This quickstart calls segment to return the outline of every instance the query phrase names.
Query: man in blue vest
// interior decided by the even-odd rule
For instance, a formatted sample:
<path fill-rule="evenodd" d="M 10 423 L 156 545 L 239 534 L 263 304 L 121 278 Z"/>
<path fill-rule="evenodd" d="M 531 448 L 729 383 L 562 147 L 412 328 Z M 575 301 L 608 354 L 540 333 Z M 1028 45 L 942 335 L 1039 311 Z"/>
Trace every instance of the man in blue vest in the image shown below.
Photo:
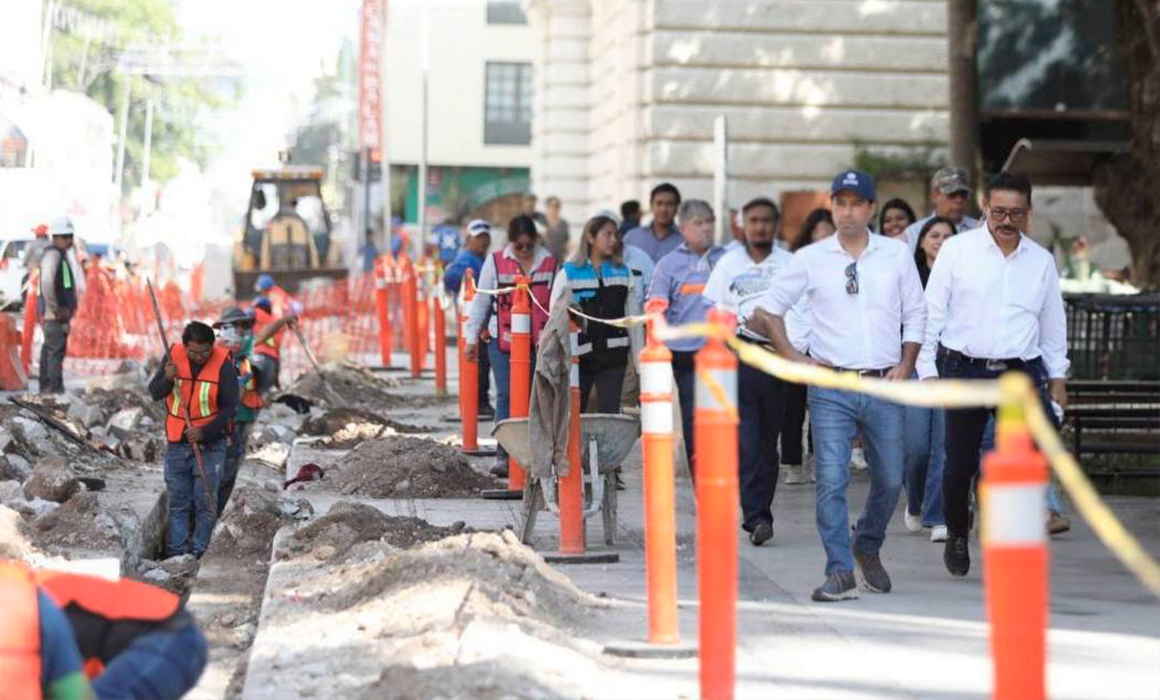
<path fill-rule="evenodd" d="M 71 319 L 75 313 L 78 305 L 76 273 L 68 259 L 68 251 L 73 245 L 75 229 L 69 217 L 61 215 L 54 220 L 50 228 L 52 238 L 51 245 L 43 254 L 40 261 L 40 287 L 38 301 L 38 312 L 42 319 L 44 339 L 40 357 L 40 372 L 39 389 L 41 394 L 58 394 L 64 392 L 63 375 L 63 364 L 66 354 Z"/>

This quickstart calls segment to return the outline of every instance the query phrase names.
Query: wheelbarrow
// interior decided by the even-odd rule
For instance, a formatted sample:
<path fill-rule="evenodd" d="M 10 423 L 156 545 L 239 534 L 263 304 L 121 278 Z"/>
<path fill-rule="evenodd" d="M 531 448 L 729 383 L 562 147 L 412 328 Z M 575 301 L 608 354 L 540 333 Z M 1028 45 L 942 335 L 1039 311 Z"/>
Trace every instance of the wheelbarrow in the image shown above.
<path fill-rule="evenodd" d="M 599 512 L 602 516 L 604 540 L 608 546 L 616 543 L 617 497 L 615 470 L 628 455 L 640 434 L 640 425 L 637 417 L 623 414 L 581 414 L 582 464 L 589 466 L 584 474 L 586 502 L 583 513 L 585 520 Z M 556 488 L 544 488 L 539 479 L 528 476 L 523 498 L 523 522 L 520 529 L 520 540 L 529 545 L 539 510 L 545 509 L 559 514 Z M 522 465 L 531 465 L 533 451 L 527 417 L 499 421 L 493 430 L 493 434 L 506 451 Z"/>

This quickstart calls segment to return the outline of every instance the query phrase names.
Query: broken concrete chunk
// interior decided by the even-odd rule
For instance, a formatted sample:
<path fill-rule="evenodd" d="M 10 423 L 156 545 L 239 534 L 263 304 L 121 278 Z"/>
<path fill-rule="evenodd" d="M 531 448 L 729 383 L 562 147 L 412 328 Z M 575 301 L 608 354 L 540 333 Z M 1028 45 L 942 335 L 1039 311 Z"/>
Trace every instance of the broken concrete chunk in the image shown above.
<path fill-rule="evenodd" d="M 108 424 L 110 428 L 114 428 L 126 431 L 131 431 L 135 430 L 142 417 L 144 412 L 142 408 L 138 407 L 130 407 L 117 412 L 109 419 Z"/>
<path fill-rule="evenodd" d="M 6 504 L 10 502 L 25 502 L 25 496 L 20 482 L 13 480 L 0 481 L 0 503 Z"/>
<path fill-rule="evenodd" d="M 156 583 L 167 581 L 173 577 L 168 572 L 161 568 L 156 568 L 148 571 L 142 576 L 148 581 Z"/>
<path fill-rule="evenodd" d="M 6 457 L 0 455 L 0 480 L 13 480 L 22 483 L 30 474 L 30 469 L 26 468 L 22 468 L 16 465 Z"/>
<path fill-rule="evenodd" d="M 9 449 L 14 443 L 14 437 L 6 428 L 0 427 L 0 452 L 7 453 Z"/>
<path fill-rule="evenodd" d="M 78 400 L 73 403 L 70 407 L 67 416 L 70 420 L 86 428 L 91 428 L 103 422 L 104 415 L 100 406 L 82 402 Z"/>
<path fill-rule="evenodd" d="M 20 416 L 16 416 L 12 420 L 13 425 L 18 428 L 20 432 L 27 441 L 34 444 L 45 440 L 48 436 L 47 429 L 38 421 Z"/>
<path fill-rule="evenodd" d="M 24 456 L 17 454 L 10 454 L 6 456 L 9 467 L 17 474 L 23 474 L 20 478 L 22 482 L 30 476 L 32 471 L 32 465 Z"/>
<path fill-rule="evenodd" d="M 24 486 L 26 494 L 31 498 L 38 498 L 62 504 L 80 489 L 80 484 L 65 458 L 58 455 L 51 455 L 40 459 L 33 470 L 32 474 Z"/>

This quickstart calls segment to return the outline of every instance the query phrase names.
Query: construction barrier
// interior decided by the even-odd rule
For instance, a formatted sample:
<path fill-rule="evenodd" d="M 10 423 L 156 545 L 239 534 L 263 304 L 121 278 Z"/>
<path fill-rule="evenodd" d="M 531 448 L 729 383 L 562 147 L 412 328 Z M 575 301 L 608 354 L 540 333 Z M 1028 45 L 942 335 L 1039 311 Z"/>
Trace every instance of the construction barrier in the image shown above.
<path fill-rule="evenodd" d="M 737 360 L 719 337 L 710 337 L 694 358 L 696 376 L 694 434 L 696 464 L 698 587 L 700 599 L 700 677 L 701 697 L 706 700 L 730 700 L 733 696 L 735 669 L 737 580 L 738 565 L 737 536 L 739 489 L 738 474 Z M 710 320 L 724 327 L 731 325 L 733 319 L 715 310 L 710 312 Z"/>
<path fill-rule="evenodd" d="M 645 529 L 645 554 L 648 603 L 648 641 L 653 644 L 677 644 L 680 640 L 678 620 L 675 503 L 673 452 L 673 380 L 671 351 L 650 332 L 647 344 L 640 355 L 641 409 L 641 437 L 643 464 L 643 494 Z M 664 299 L 651 300 L 646 310 L 655 315 L 662 315 L 669 304 Z"/>
<path fill-rule="evenodd" d="M 431 307 L 431 314 L 433 318 L 433 338 L 435 373 L 435 387 L 437 395 L 442 396 L 447 395 L 447 376 L 446 353 L 447 340 L 446 333 L 446 317 L 447 309 L 445 305 L 447 298 L 442 289 L 442 273 L 440 269 L 436 275 L 432 294 Z"/>
<path fill-rule="evenodd" d="M 391 364 L 392 345 L 391 326 L 389 315 L 389 286 L 387 276 L 387 256 L 380 256 L 375 259 L 374 265 L 376 310 L 379 326 L 379 344 L 381 365 L 385 368 L 389 368 Z"/>
<path fill-rule="evenodd" d="M 585 555 L 586 549 L 583 498 L 583 479 L 584 467 L 582 459 L 581 404 L 579 378 L 578 327 L 573 321 L 570 326 L 570 343 L 572 354 L 569 375 L 570 398 L 569 429 L 567 447 L 568 475 L 558 478 L 559 528 L 559 555 L 566 557 Z"/>
<path fill-rule="evenodd" d="M 511 312 L 510 391 L 509 396 L 510 418 L 526 418 L 529 410 L 532 359 L 531 338 L 531 309 L 529 288 L 530 278 L 517 276 Z M 508 490 L 514 492 L 522 492 L 526 482 L 526 471 L 512 456 L 509 460 L 509 473 Z"/>
<path fill-rule="evenodd" d="M 459 319 L 458 346 L 459 403 L 462 429 L 462 448 L 465 453 L 472 453 L 478 451 L 478 412 L 479 374 L 478 361 L 469 359 L 466 350 L 466 327 L 468 320 L 470 307 L 475 297 L 475 285 L 472 270 L 468 269 L 464 274 L 462 285 L 462 301 Z M 487 350 L 479 344 L 476 351 L 483 352 Z"/>

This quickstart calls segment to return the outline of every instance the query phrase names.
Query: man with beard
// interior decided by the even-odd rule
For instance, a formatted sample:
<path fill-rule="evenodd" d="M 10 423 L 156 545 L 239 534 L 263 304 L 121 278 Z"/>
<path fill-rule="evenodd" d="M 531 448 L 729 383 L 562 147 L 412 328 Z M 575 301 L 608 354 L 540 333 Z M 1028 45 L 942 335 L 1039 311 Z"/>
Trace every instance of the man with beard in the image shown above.
<path fill-rule="evenodd" d="M 759 546 L 773 537 L 772 503 L 777 483 L 779 467 L 778 438 L 781 431 L 784 383 L 779 379 L 741 362 L 738 371 L 740 496 L 744 527 L 753 545 Z M 757 301 L 794 257 L 790 253 L 774 245 L 780 226 L 780 213 L 775 203 L 760 196 L 742 207 L 744 245 L 727 252 L 716 265 L 703 292 L 704 297 L 719 308 L 738 315 L 738 336 L 745 341 L 769 347 L 769 339 L 747 328 L 745 324 Z"/>
<path fill-rule="evenodd" d="M 1065 313 L 1054 256 L 1024 234 L 1032 207 L 1032 185 L 1025 176 L 1004 171 L 996 175 L 985 188 L 985 224 L 947 240 L 939 251 L 926 291 L 928 323 L 917 369 L 920 378 L 994 379 L 1006 371 L 1025 372 L 1039 391 L 1048 416 L 1056 416 L 1052 401 L 1062 410 L 1067 405 L 1066 376 L 1068 368 Z M 968 499 L 979 468 L 980 447 L 992 408 L 947 409 L 946 416 L 946 461 L 943 480 L 948 537 L 944 551 L 944 563 L 952 576 L 966 576 L 970 566 L 967 536 L 969 529 Z"/>

